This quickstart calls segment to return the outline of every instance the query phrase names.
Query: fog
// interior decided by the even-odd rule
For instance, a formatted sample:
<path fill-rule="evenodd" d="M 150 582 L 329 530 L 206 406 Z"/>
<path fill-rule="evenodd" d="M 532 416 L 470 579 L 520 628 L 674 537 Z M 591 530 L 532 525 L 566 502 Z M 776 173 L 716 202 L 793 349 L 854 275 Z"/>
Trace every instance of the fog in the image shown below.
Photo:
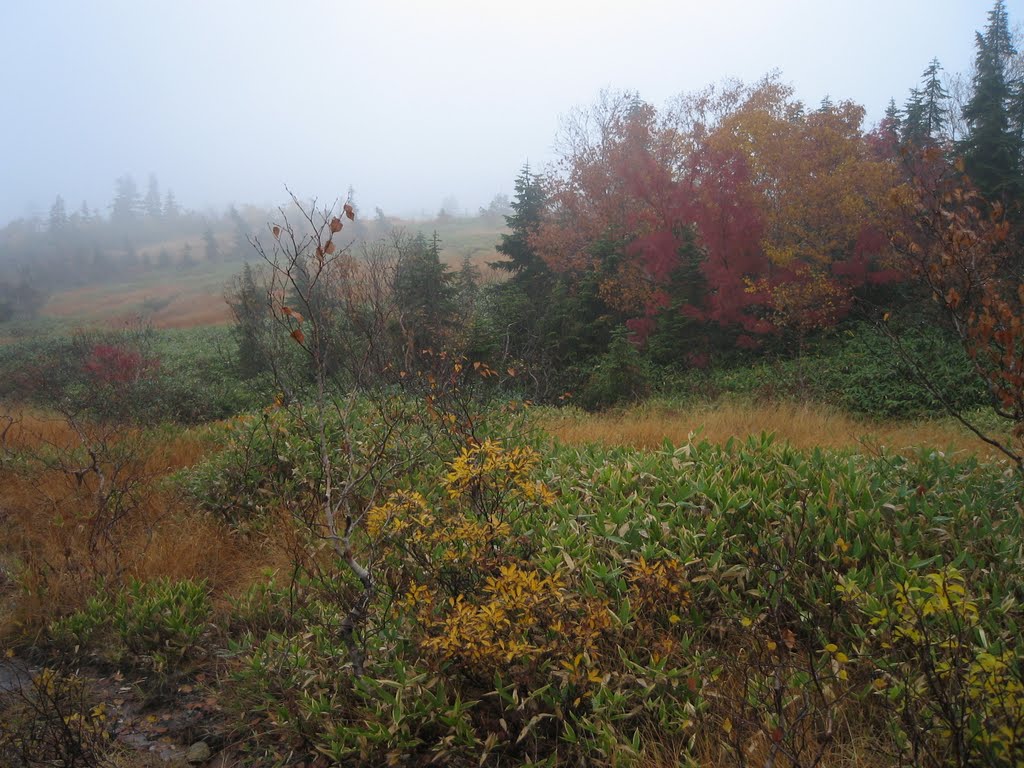
<path fill-rule="evenodd" d="M 5 0 L 0 73 L 6 109 L 0 125 L 0 225 L 20 216 L 44 215 L 59 193 L 71 208 L 110 205 L 116 178 L 130 173 L 142 183 L 152 172 L 186 207 L 199 209 L 235 203 L 275 204 L 285 199 L 285 183 L 303 197 L 337 198 L 351 186 L 362 209 L 402 215 L 434 214 L 446 198 L 471 212 L 500 192 L 511 193 L 513 179 L 524 160 L 540 166 L 550 160 L 560 115 L 593 101 L 602 87 L 634 89 L 654 104 L 729 76 L 751 81 L 776 68 L 807 104 L 849 98 L 867 107 L 869 121 L 878 120 L 891 97 L 902 103 L 933 56 L 950 72 L 967 70 L 973 57 L 973 30 L 983 29 L 991 3 L 972 0 L 867 0 L 857 3 L 811 0 L 637 1 L 630 3 L 519 0 L 516 4 L 443 0 L 432 2 L 261 1 Z M 1011 20 L 1024 17 L 1024 0 L 1008 2 Z"/>

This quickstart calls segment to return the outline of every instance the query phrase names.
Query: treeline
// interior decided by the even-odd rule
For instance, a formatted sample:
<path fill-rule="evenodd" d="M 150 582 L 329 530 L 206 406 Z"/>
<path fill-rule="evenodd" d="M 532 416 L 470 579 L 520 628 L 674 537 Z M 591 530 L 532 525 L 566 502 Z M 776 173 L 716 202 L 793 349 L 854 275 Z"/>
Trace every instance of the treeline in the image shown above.
<path fill-rule="evenodd" d="M 14 317 L 31 315 L 50 292 L 80 285 L 136 277 L 154 270 L 243 261 L 253 256 L 249 240 L 253 233 L 265 227 L 271 211 L 255 206 L 230 206 L 224 211 L 199 212 L 180 206 L 172 190 L 162 193 L 158 179 L 151 174 L 144 193 L 133 177 L 127 174 L 116 180 L 113 200 L 105 209 L 91 208 L 85 201 L 77 208 L 70 208 L 61 195 L 56 198 L 46 218 L 19 218 L 0 230 L 0 323 Z"/>
<path fill-rule="evenodd" d="M 116 180 L 113 201 L 104 208 L 92 208 L 85 202 L 73 209 L 58 195 L 47 216 L 17 219 L 0 230 L 0 321 L 30 316 L 50 292 L 76 286 L 142 276 L 155 270 L 237 262 L 256 258 L 249 241 L 254 234 L 266 230 L 267 222 L 282 212 L 250 205 L 200 212 L 181 206 L 171 189 L 162 194 L 159 180 L 151 174 L 144 193 L 133 177 L 127 174 Z M 500 229 L 510 208 L 506 195 L 498 194 L 472 217 L 458 214 L 455 198 L 444 200 L 432 223 L 446 231 L 476 224 L 484 228 Z M 360 216 L 347 233 L 355 240 L 380 238 L 403 226 L 403 220 L 386 214 L 379 206 L 370 217 Z M 294 204 L 284 209 L 285 215 L 301 216 Z M 347 201 L 354 203 L 354 190 L 348 189 Z"/>
<path fill-rule="evenodd" d="M 1020 324 L 1021 224 L 1024 217 L 1024 81 L 1004 2 L 998 0 L 976 42 L 976 65 L 956 100 L 950 96 L 937 61 L 930 62 L 901 110 L 893 102 L 882 122 L 866 128 L 863 106 L 828 99 L 810 109 L 774 74 L 752 85 L 728 83 L 685 96 L 661 110 L 629 92 L 605 93 L 596 104 L 571 116 L 563 130 L 560 159 L 544 176 L 524 169 L 517 181 L 511 232 L 500 245 L 509 281 L 492 289 L 488 300 L 490 335 L 476 336 L 472 354 L 521 366 L 550 381 L 546 397 L 562 388 L 581 388 L 597 403 L 644 391 L 647 367 L 690 368 L 745 354 L 779 353 L 800 356 L 807 342 L 853 318 L 886 321 L 896 334 L 911 326 L 943 325 L 970 348 L 979 373 L 986 377 L 1022 354 L 1010 329 Z"/>
<path fill-rule="evenodd" d="M 116 180 L 114 198 L 105 213 L 84 203 L 73 209 L 58 195 L 46 219 L 32 218 L 14 220 L 0 231 L 0 322 L 13 316 L 31 314 L 47 293 L 74 286 L 128 276 L 159 268 L 243 259 L 248 253 L 248 235 L 265 212 L 249 208 L 241 212 L 233 206 L 222 214 L 203 214 L 181 207 L 170 189 L 162 195 L 157 177 L 150 176 L 145 194 L 128 174 Z"/>

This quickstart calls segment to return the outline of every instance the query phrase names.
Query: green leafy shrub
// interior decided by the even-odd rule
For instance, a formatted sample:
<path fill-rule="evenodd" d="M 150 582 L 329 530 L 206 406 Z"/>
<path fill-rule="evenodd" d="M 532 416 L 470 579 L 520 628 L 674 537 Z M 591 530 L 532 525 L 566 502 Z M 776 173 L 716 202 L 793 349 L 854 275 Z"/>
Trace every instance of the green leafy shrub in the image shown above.
<path fill-rule="evenodd" d="M 345 666 L 347 651 L 333 630 L 328 614 L 296 634 L 286 635 L 270 632 L 259 636 L 246 634 L 228 648 L 242 660 L 233 669 L 228 687 L 230 707 L 248 722 L 258 717 L 260 724 L 248 749 L 263 758 L 282 758 L 295 750 L 324 756 L 337 764 L 378 765 L 416 759 L 417 754 L 432 754 L 440 760 L 453 757 L 476 743 L 466 712 L 473 704 L 459 699 L 442 678 L 425 669 L 417 669 L 401 659 L 369 665 L 364 676 L 355 676 Z"/>
<path fill-rule="evenodd" d="M 234 341 L 223 328 L 200 329 L 158 331 L 147 329 L 123 332 L 90 331 L 71 335 L 45 335 L 26 338 L 0 347 L 0 397 L 52 407 L 56 404 L 103 419 L 125 419 L 144 424 L 163 422 L 197 423 L 224 418 L 272 399 L 268 381 L 244 382 L 233 359 Z"/>
<path fill-rule="evenodd" d="M 651 376 L 649 366 L 635 345 L 631 343 L 624 332 L 619 332 L 613 338 L 606 353 L 601 356 L 594 365 L 585 384 L 579 394 L 579 405 L 588 410 L 597 410 L 621 403 L 635 401 L 649 393 Z"/>
<path fill-rule="evenodd" d="M 406 476 L 409 485 L 382 499 L 366 517 L 355 544 L 378 578 L 360 642 L 367 652 L 364 676 L 354 674 L 340 628 L 349 599 L 361 589 L 352 578 L 330 581 L 309 570 L 284 583 L 271 576 L 236 602 L 232 611 L 230 707 L 249 716 L 254 759 L 281 759 L 291 751 L 358 765 L 435 760 L 458 764 L 514 762 L 632 765 L 652 757 L 647 735 L 681 746 L 674 759 L 712 759 L 695 745 L 717 743 L 722 761 L 776 757 L 802 766 L 835 759 L 851 748 L 848 733 L 870 731 L 873 747 L 896 755 L 914 732 L 902 712 L 919 713 L 920 743 L 945 744 L 921 677 L 929 658 L 939 667 L 952 653 L 940 616 L 929 617 L 929 650 L 895 641 L 874 607 L 900 605 L 900 583 L 925 588 L 936 569 L 957 568 L 970 587 L 980 620 L 964 636 L 965 655 L 949 667 L 962 670 L 963 710 L 978 721 L 975 754 L 998 761 L 1015 757 L 1005 738 L 1022 660 L 1012 641 L 1023 628 L 1012 594 L 1024 571 L 1019 555 L 1021 479 L 997 466 L 927 454 L 911 457 L 796 450 L 764 437 L 719 446 L 703 443 L 653 449 L 554 446 L 543 455 L 509 440 L 471 442 L 444 466 L 425 465 Z M 876 680 L 913 680 L 916 699 L 887 699 Z M 985 699 L 991 685 L 1010 693 L 1002 699 Z"/>
<path fill-rule="evenodd" d="M 935 392 L 955 409 L 965 411 L 987 404 L 986 392 L 958 341 L 937 327 L 900 332 L 902 351 L 917 364 L 912 368 L 897 354 L 892 341 L 871 325 L 862 323 L 821 340 L 809 350 L 801 365 L 795 360 L 783 358 L 757 360 L 746 357 L 703 370 L 691 370 L 681 375 L 665 370 L 658 387 L 667 393 L 712 400 L 728 394 L 745 396 L 758 400 L 810 399 L 835 405 L 848 412 L 877 419 L 943 418 L 948 413 Z M 922 383 L 921 372 L 926 373 L 934 392 Z"/>
<path fill-rule="evenodd" d="M 880 418 L 907 418 L 945 416 L 947 411 L 935 393 L 940 393 L 943 400 L 958 411 L 965 411 L 987 403 L 984 386 L 975 373 L 959 341 L 938 327 L 897 331 L 904 354 L 915 362 L 913 368 L 895 351 L 892 342 L 872 326 L 860 325 L 841 338 L 834 353 L 822 355 L 820 366 L 813 363 L 808 367 L 817 370 L 817 385 L 839 405 L 850 411 Z M 932 390 L 922 382 L 922 375 L 926 376 Z"/>
<path fill-rule="evenodd" d="M 182 475 L 180 479 L 186 493 L 203 508 L 234 524 L 251 526 L 265 519 L 269 510 L 293 511 L 301 508 L 304 502 L 318 502 L 321 479 L 319 448 L 306 432 L 304 422 L 288 409 L 271 407 L 258 414 L 239 416 L 214 428 L 226 435 L 221 448 Z M 407 402 L 396 397 L 388 399 L 389 416 L 402 411 L 400 428 L 391 427 L 394 439 L 385 456 L 374 452 L 375 436 L 390 427 L 374 419 L 375 407 L 368 402 L 359 402 L 349 424 L 343 425 L 337 413 L 326 412 L 324 425 L 333 460 L 340 466 L 348 466 L 354 459 L 361 468 L 378 461 L 399 461 L 422 450 L 431 437 Z M 373 478 L 367 475 L 365 485 L 369 488 Z"/>
<path fill-rule="evenodd" d="M 105 597 L 102 592 L 88 601 L 85 608 L 51 624 L 50 635 L 56 645 L 90 655 L 109 664 L 117 665 L 126 664 L 161 675 L 177 675 L 185 661 L 198 657 L 212 611 L 206 584 L 202 582 L 161 580 L 152 582 L 132 580 L 127 587 L 112 597 Z"/>
<path fill-rule="evenodd" d="M 960 570 L 951 566 L 940 570 L 908 574 L 905 580 L 891 584 L 879 597 L 851 588 L 847 595 L 864 609 L 870 629 L 863 656 L 874 674 L 874 691 L 891 716 L 888 723 L 893 734 L 894 756 L 902 762 L 910 761 L 932 765 L 1020 765 L 1024 759 L 1024 661 L 1015 647 L 1019 637 L 1006 632 L 1007 604 L 987 605 L 984 617 Z"/>

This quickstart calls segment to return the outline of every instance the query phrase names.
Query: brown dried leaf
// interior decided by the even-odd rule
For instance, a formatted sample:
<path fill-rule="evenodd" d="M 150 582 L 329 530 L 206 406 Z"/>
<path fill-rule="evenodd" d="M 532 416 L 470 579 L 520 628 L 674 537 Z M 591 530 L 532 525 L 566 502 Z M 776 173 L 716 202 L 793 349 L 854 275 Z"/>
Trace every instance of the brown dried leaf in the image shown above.
<path fill-rule="evenodd" d="M 291 336 L 300 344 L 304 344 L 304 332 L 299 328 L 297 328 L 291 332 Z"/>
<path fill-rule="evenodd" d="M 324 247 L 324 252 L 329 255 L 334 253 L 336 248 L 333 241 L 328 241 Z"/>
<path fill-rule="evenodd" d="M 343 223 L 338 217 L 334 217 L 330 222 L 330 229 L 331 233 L 336 233 L 340 232 L 343 227 Z"/>
<path fill-rule="evenodd" d="M 355 216 L 354 209 L 352 205 L 348 203 L 343 205 L 343 211 L 346 217 L 350 220 L 354 220 Z"/>
<path fill-rule="evenodd" d="M 281 229 L 279 226 L 275 225 L 272 228 L 272 233 L 275 239 L 279 239 L 280 237 Z"/>

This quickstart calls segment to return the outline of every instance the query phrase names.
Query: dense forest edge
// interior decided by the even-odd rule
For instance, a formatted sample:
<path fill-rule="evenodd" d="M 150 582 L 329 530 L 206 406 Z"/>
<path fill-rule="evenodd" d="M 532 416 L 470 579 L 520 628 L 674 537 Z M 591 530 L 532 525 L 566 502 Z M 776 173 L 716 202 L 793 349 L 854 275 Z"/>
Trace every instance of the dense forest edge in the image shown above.
<path fill-rule="evenodd" d="M 754 83 L 724 82 L 657 107 L 631 92 L 607 92 L 563 121 L 557 163 L 519 170 L 512 194 L 470 215 L 448 200 L 428 222 L 361 212 L 354 189 L 327 204 L 295 194 L 277 210 L 188 211 L 152 176 L 144 193 L 130 175 L 119 178 L 108 213 L 56 199 L 47 218 L 17 219 L 0 232 L 0 763 L 24 766 L 644 766 L 1024 766 L 1024 505 L 1024 55 L 1001 0 L 977 37 L 974 70 L 949 76 L 932 60 L 904 103 L 868 127 L 862 105 L 829 99 L 809 109 L 776 72 Z"/>

